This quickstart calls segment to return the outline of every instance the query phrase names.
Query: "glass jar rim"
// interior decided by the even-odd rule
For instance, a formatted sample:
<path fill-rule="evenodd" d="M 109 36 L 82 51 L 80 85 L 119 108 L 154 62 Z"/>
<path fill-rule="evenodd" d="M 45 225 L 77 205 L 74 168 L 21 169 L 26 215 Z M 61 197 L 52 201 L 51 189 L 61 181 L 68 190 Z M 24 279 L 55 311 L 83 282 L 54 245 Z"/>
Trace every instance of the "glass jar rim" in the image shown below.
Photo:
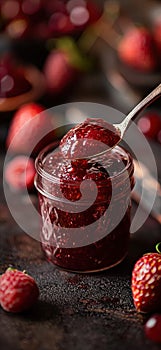
<path fill-rule="evenodd" d="M 41 150 L 37 157 L 35 161 L 35 166 L 37 174 L 43 178 L 44 179 L 49 181 L 53 183 L 57 183 L 60 182 L 60 178 L 55 176 L 46 171 L 43 166 L 43 162 L 46 156 L 53 150 L 57 147 L 59 146 L 60 141 L 56 141 L 52 143 L 51 143 Z M 110 178 L 113 180 L 116 178 L 121 177 L 126 173 L 127 173 L 127 177 L 130 177 L 131 174 L 133 174 L 133 165 L 132 158 L 130 154 L 124 147 L 120 146 L 117 145 L 116 147 L 112 148 L 110 152 L 119 151 L 126 156 L 127 162 L 127 163 L 123 169 L 119 172 L 115 174 L 109 176 L 109 180 Z M 107 179 L 103 180 L 99 180 L 102 184 L 107 182 Z M 76 183 L 80 183 L 80 181 L 74 181 L 74 185 L 76 185 Z M 67 182 L 72 183 L 73 181 L 74 180 L 70 180 Z M 132 167 L 131 171 L 129 173 L 128 170 Z M 65 158 L 70 161 L 71 159 L 69 158 Z M 92 160 L 94 159 L 94 155 L 91 159 Z"/>

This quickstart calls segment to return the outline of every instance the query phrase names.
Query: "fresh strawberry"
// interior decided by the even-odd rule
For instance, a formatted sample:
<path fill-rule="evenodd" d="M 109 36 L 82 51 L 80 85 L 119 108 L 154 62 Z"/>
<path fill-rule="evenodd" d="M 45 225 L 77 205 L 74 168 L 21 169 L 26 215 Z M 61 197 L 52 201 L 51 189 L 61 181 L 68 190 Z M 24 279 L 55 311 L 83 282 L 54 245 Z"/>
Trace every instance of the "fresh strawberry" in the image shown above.
<path fill-rule="evenodd" d="M 48 92 L 51 94 L 58 94 L 62 92 L 72 81 L 75 75 L 75 71 L 73 67 L 72 67 L 70 63 L 68 54 L 60 50 L 53 50 L 49 55 L 45 63 L 44 70 L 44 75 L 45 75 Z"/>
<path fill-rule="evenodd" d="M 142 117 L 138 120 L 137 124 L 139 128 L 145 136 L 146 136 L 153 139 L 156 138 L 157 138 L 158 133 L 161 129 L 161 118 L 158 112 L 154 111 L 150 111 L 142 115 Z"/>
<path fill-rule="evenodd" d="M 26 310 L 33 306 L 37 300 L 39 296 L 39 290 L 37 285 L 35 281 L 32 277 L 25 273 L 17 270 L 16 269 L 8 268 L 5 273 L 1 275 L 0 282 L 0 301 L 1 307 L 5 310 L 9 312 L 18 313 Z"/>
<path fill-rule="evenodd" d="M 145 335 L 151 340 L 157 343 L 161 343 L 161 314 L 155 314 L 149 318 L 144 327 Z"/>
<path fill-rule="evenodd" d="M 25 156 L 18 156 L 14 158 L 9 162 L 8 163 L 5 168 L 4 175 L 6 181 L 13 190 L 23 190 L 27 188 L 29 190 L 33 189 L 34 185 L 34 179 L 36 171 L 35 170 L 34 162 L 32 159 Z"/>
<path fill-rule="evenodd" d="M 155 50 L 154 46 L 153 38 L 151 34 L 147 28 L 141 27 L 139 28 L 135 27 L 133 28 L 128 30 L 124 35 L 120 41 L 118 45 L 118 55 L 121 60 L 126 64 L 133 68 L 143 71 L 147 72 L 151 71 L 155 69 L 157 64 L 156 61 Z"/>
<path fill-rule="evenodd" d="M 91 70 L 92 66 L 92 63 L 89 57 L 80 50 L 78 46 L 72 38 L 68 37 L 64 37 L 56 40 L 55 42 L 56 48 L 51 51 L 46 60 L 44 67 L 44 74 L 46 78 L 47 87 L 50 94 L 58 94 L 62 92 L 73 81 L 75 82 L 79 75 L 84 72 Z"/>
<path fill-rule="evenodd" d="M 161 20 L 160 22 L 156 22 L 156 24 L 154 26 L 153 31 L 153 35 L 156 46 L 159 54 L 161 55 Z"/>
<path fill-rule="evenodd" d="M 157 253 L 147 253 L 137 261 L 134 267 L 132 274 L 132 291 L 134 304 L 136 308 L 139 312 L 152 312 L 161 309 L 161 254 Z"/>
<path fill-rule="evenodd" d="M 8 134 L 6 143 L 8 148 L 10 145 L 10 152 L 17 153 L 31 154 L 34 149 L 37 153 L 41 148 L 41 139 L 53 129 L 52 122 L 50 116 L 43 107 L 38 104 L 34 103 L 30 103 L 20 107 L 18 111 L 15 114 L 11 123 Z M 36 147 L 39 142 L 37 149 Z"/>

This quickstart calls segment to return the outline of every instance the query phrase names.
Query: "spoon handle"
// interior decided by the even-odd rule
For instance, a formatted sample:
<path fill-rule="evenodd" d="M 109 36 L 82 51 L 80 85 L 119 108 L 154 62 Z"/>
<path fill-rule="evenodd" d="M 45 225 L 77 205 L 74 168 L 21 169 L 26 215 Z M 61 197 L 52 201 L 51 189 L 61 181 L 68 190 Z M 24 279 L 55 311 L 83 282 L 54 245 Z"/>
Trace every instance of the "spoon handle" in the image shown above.
<path fill-rule="evenodd" d="M 161 84 L 160 84 L 152 91 L 140 102 L 134 107 L 122 122 L 121 121 L 120 128 L 122 133 L 122 137 L 131 120 L 135 119 L 141 111 L 149 105 L 155 100 L 161 96 Z"/>

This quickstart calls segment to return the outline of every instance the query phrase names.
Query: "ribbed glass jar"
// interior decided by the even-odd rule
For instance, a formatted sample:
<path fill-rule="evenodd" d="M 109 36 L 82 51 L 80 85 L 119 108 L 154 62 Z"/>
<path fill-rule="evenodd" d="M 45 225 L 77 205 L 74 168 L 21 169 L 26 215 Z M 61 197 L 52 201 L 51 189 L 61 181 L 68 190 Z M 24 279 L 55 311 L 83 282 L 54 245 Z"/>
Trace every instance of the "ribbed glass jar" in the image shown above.
<path fill-rule="evenodd" d="M 37 174 L 35 180 L 35 185 L 38 191 L 40 210 L 42 218 L 42 229 L 40 234 L 42 247 L 47 259 L 51 262 L 60 267 L 67 270 L 77 272 L 92 272 L 104 270 L 113 267 L 122 261 L 127 256 L 129 237 L 131 201 L 130 196 L 134 185 L 133 170 L 134 172 L 132 157 L 124 148 L 117 146 L 103 155 L 97 156 L 89 160 L 85 159 L 80 159 L 72 160 L 63 158 L 55 143 L 43 149 L 36 160 L 36 168 Z"/>

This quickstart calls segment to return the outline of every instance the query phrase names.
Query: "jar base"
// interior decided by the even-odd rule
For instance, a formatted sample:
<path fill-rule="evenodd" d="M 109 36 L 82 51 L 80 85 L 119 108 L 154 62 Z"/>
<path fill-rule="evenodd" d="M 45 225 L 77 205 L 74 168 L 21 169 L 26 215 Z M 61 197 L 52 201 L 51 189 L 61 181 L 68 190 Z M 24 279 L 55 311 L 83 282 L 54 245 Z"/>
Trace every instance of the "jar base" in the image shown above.
<path fill-rule="evenodd" d="M 110 266 L 99 269 L 91 270 L 84 270 L 86 271 L 78 270 L 73 270 L 67 269 L 56 264 L 51 262 L 51 261 L 47 259 L 50 264 L 54 265 L 61 270 L 63 270 L 67 272 L 74 273 L 78 274 L 78 273 L 82 274 L 95 273 L 105 271 L 110 269 L 120 264 L 126 257 L 128 253 L 126 253 L 121 259 L 112 265 L 110 265 Z"/>

